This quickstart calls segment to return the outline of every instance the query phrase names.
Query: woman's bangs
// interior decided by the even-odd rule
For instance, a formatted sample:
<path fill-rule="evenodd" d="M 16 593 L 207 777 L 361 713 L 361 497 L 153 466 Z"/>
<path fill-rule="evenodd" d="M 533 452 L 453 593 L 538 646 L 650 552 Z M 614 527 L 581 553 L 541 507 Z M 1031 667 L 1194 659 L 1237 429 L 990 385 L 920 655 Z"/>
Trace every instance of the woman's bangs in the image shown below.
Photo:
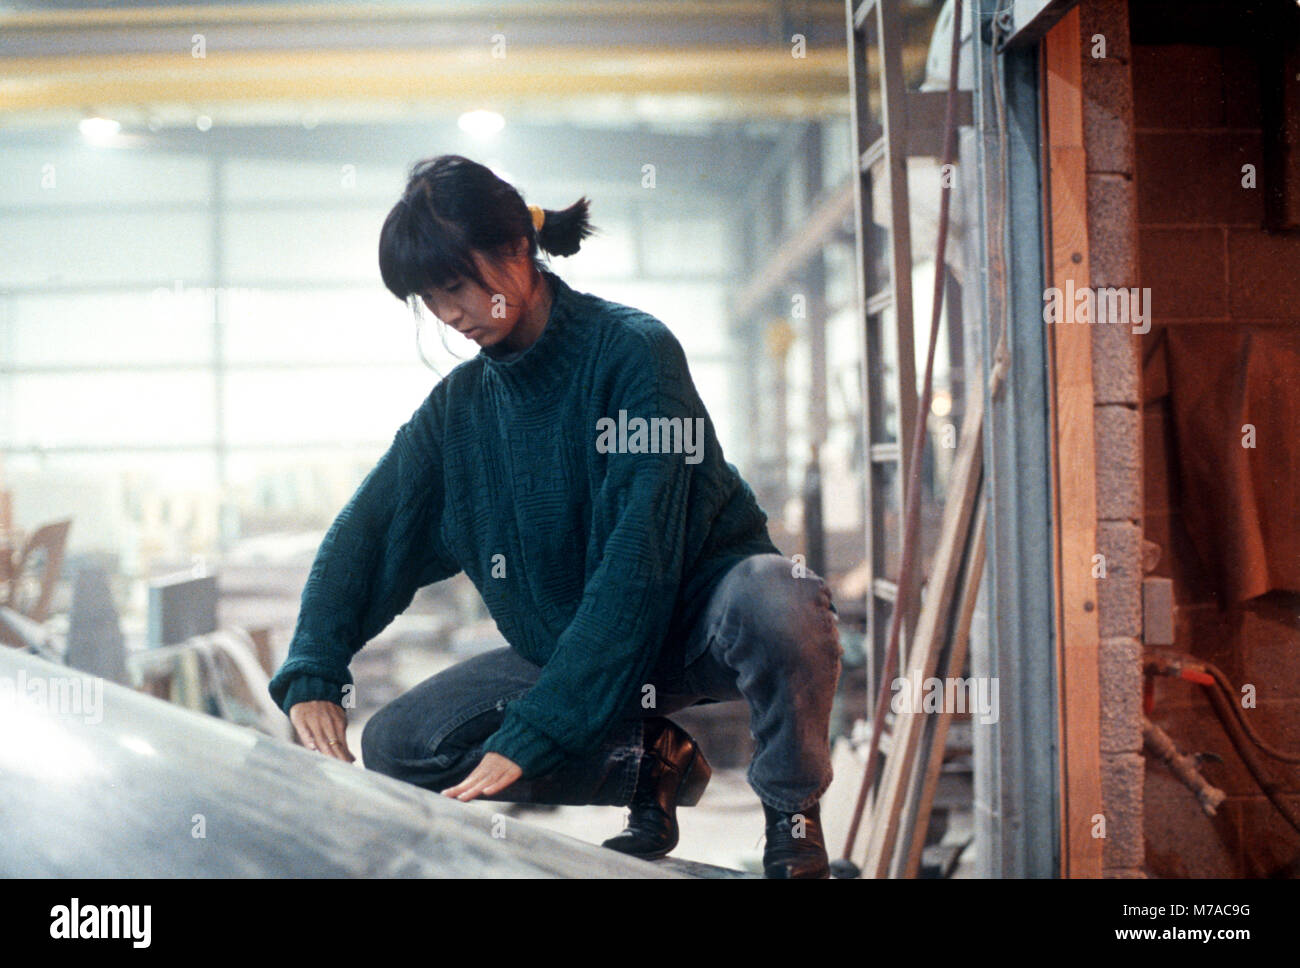
<path fill-rule="evenodd" d="M 436 232 L 422 231 L 406 216 L 391 221 L 382 234 L 379 258 L 381 276 L 386 287 L 403 302 L 413 295 L 422 295 L 434 288 L 441 288 L 462 277 L 476 278 L 477 272 L 467 248 Z"/>

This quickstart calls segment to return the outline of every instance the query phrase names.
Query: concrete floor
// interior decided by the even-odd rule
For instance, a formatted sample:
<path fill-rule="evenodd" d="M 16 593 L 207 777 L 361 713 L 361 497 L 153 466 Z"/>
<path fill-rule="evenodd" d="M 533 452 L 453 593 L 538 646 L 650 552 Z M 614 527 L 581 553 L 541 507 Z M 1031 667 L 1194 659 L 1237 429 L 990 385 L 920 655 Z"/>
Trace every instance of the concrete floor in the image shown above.
<path fill-rule="evenodd" d="M 677 811 L 681 841 L 671 856 L 709 864 L 761 874 L 764 822 L 761 804 L 746 782 L 743 769 L 717 769 L 699 805 Z M 622 830 L 628 815 L 627 808 L 566 806 L 545 810 L 526 805 L 512 805 L 506 812 L 537 826 L 597 844 Z"/>

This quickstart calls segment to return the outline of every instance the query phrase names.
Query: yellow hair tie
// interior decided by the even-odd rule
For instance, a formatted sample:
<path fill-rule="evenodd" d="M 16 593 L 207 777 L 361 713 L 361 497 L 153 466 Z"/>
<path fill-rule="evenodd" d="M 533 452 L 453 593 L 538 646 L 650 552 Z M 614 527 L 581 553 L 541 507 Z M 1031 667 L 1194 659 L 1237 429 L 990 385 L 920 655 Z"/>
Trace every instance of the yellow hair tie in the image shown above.
<path fill-rule="evenodd" d="M 544 223 L 545 216 L 545 212 L 542 207 L 535 205 L 529 205 L 528 208 L 531 214 L 533 223 L 535 230 L 540 232 Z"/>

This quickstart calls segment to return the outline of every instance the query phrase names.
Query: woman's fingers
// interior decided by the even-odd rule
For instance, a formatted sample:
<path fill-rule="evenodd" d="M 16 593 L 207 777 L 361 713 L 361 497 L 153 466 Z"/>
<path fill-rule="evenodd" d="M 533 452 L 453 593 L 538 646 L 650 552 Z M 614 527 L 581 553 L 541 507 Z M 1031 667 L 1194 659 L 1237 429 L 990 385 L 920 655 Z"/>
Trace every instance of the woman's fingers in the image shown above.
<path fill-rule="evenodd" d="M 306 709 L 304 704 L 294 705 L 291 711 L 291 721 L 303 746 L 309 749 L 317 749 L 318 741 L 313 735 L 311 718 Z"/>
<path fill-rule="evenodd" d="M 494 795 L 509 786 L 523 774 L 520 768 L 510 760 L 495 753 L 487 753 L 475 768 L 460 784 L 441 791 L 445 795 L 466 802 L 472 800 L 481 795 Z"/>
<path fill-rule="evenodd" d="M 325 713 L 327 722 L 321 731 L 326 743 L 324 749 L 332 755 L 349 763 L 354 762 L 355 758 L 348 749 L 346 733 L 347 720 L 346 713 L 342 708 L 330 702 L 326 708 Z"/>
<path fill-rule="evenodd" d="M 313 701 L 294 705 L 291 710 L 291 719 L 304 745 L 308 748 L 350 763 L 356 761 L 347 746 L 346 737 L 346 712 L 336 704 L 324 701 Z"/>
<path fill-rule="evenodd" d="M 306 744 L 308 748 L 318 752 L 326 752 L 326 745 L 319 723 L 315 716 L 309 716 L 305 719 L 306 739 Z"/>
<path fill-rule="evenodd" d="M 480 761 L 479 765 L 459 784 L 441 792 L 446 795 L 466 802 L 478 796 L 487 782 L 486 777 L 490 768 Z"/>
<path fill-rule="evenodd" d="M 481 790 L 482 794 L 493 795 L 503 789 L 514 780 L 507 777 L 509 775 L 503 770 L 498 772 L 490 778 L 490 782 Z"/>
<path fill-rule="evenodd" d="M 461 799 L 464 793 L 470 789 L 476 781 L 477 767 L 476 770 L 460 783 L 454 786 L 441 791 L 443 795 L 454 798 Z"/>
<path fill-rule="evenodd" d="M 332 735 L 326 734 L 325 744 L 322 748 L 323 751 L 346 762 L 354 762 L 355 758 L 348 749 L 345 732 L 340 731 Z"/>

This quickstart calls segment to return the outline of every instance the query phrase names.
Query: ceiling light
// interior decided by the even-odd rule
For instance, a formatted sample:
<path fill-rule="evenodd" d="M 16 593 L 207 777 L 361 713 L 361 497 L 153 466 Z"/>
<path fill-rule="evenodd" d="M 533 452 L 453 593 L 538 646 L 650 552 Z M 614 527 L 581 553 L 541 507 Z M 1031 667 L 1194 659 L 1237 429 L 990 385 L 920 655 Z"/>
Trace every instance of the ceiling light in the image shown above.
<path fill-rule="evenodd" d="M 497 134 L 505 127 L 505 118 L 497 112 L 485 110 L 474 110 L 462 114 L 458 120 L 458 127 L 466 133 L 476 137 L 486 137 Z"/>
<path fill-rule="evenodd" d="M 109 141 L 119 133 L 121 126 L 118 121 L 97 116 L 84 119 L 79 122 L 79 131 L 86 140 L 95 143 L 103 143 Z"/>

